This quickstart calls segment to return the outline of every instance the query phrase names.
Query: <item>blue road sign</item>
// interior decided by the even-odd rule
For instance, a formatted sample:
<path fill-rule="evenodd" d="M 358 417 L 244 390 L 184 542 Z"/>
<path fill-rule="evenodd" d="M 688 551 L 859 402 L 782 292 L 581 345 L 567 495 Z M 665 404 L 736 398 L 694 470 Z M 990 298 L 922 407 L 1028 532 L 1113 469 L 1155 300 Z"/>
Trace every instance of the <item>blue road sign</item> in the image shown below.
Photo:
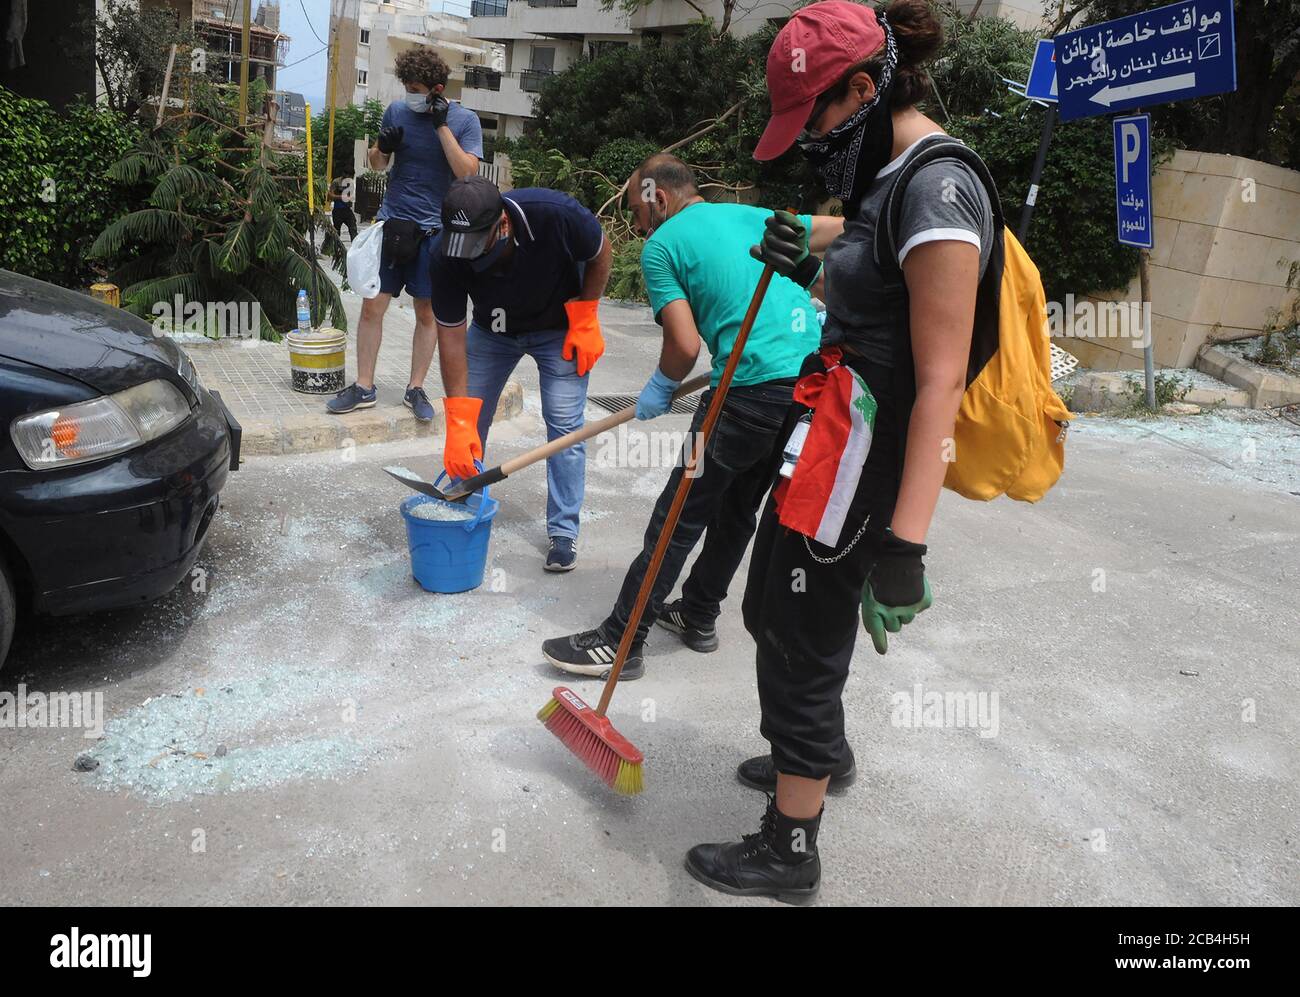
<path fill-rule="evenodd" d="M 1153 219 L 1151 186 L 1150 115 L 1143 114 L 1113 119 L 1116 177 L 1116 191 L 1118 240 L 1122 244 L 1149 249 L 1153 249 Z"/>
<path fill-rule="evenodd" d="M 1025 97 L 1047 102 L 1058 102 L 1058 92 L 1055 59 L 1056 59 L 1054 39 L 1040 39 L 1037 44 L 1033 63 L 1025 89 Z"/>
<path fill-rule="evenodd" d="M 1150 105 L 1233 91 L 1237 88 L 1233 0 L 1198 0 L 1171 4 L 1136 15 L 1094 25 L 1055 37 L 1055 44 L 1060 116 L 1065 121 Z"/>

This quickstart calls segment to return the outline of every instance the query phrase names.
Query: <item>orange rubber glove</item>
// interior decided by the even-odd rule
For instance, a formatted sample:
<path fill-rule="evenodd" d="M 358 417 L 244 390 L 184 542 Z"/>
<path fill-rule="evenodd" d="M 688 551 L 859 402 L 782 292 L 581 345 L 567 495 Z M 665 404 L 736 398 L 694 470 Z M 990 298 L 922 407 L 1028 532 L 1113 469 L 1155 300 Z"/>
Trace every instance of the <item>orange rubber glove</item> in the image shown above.
<path fill-rule="evenodd" d="M 564 303 L 569 325 L 562 351 L 563 359 L 570 360 L 576 359 L 578 376 L 585 376 L 604 353 L 604 343 L 597 315 L 598 301 L 575 300 Z"/>
<path fill-rule="evenodd" d="M 445 397 L 443 401 L 446 427 L 446 442 L 444 452 L 444 468 L 452 478 L 467 479 L 478 473 L 473 460 L 482 458 L 482 445 L 477 428 L 482 402 L 480 398 L 460 397 Z"/>

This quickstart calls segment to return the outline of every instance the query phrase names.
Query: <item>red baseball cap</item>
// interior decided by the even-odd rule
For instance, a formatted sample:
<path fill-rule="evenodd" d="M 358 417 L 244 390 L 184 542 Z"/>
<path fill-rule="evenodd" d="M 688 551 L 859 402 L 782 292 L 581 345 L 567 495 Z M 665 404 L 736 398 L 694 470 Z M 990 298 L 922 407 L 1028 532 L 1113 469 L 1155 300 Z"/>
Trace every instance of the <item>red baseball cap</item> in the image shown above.
<path fill-rule="evenodd" d="M 871 7 L 845 0 L 821 0 L 797 11 L 777 35 L 769 51 L 766 68 L 766 80 L 773 111 L 754 152 L 754 159 L 762 161 L 775 159 L 789 149 L 805 126 L 818 97 L 836 83 L 849 68 L 867 59 L 885 44 L 885 32 Z"/>

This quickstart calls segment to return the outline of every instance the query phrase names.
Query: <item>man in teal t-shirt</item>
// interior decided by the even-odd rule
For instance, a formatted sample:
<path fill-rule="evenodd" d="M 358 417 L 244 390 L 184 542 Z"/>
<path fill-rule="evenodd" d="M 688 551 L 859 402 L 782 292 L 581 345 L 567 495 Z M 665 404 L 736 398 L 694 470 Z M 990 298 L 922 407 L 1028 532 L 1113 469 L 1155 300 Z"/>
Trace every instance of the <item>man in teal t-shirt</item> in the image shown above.
<path fill-rule="evenodd" d="M 807 292 L 793 281 L 776 276 L 769 287 L 663 561 L 621 678 L 634 679 L 644 674 L 644 641 L 655 620 L 698 652 L 714 651 L 719 645 L 716 624 L 722 602 L 756 527 L 756 514 L 775 472 L 774 453 L 786 442 L 781 431 L 792 402 L 793 387 L 805 358 L 819 347 L 821 327 Z M 650 301 L 664 338 L 659 364 L 639 396 L 636 417 L 649 420 L 668 411 L 674 390 L 694 367 L 703 342 L 712 356 L 711 385 L 717 385 L 764 267 L 750 255 L 750 247 L 761 241 L 770 211 L 750 206 L 704 202 L 690 167 L 671 155 L 658 154 L 644 161 L 629 182 L 629 201 L 638 229 L 648 237 L 642 252 L 642 268 Z M 543 642 L 544 657 L 565 672 L 600 677 L 610 668 L 684 469 L 684 459 L 674 469 L 654 508 L 641 552 L 628 569 L 612 612 L 598 628 Z M 705 542 L 677 601 L 664 604 L 686 560 L 702 535 Z M 712 387 L 700 398 L 688 438 L 688 447 L 702 427 L 712 393 Z M 802 219 L 811 232 L 811 218 Z"/>

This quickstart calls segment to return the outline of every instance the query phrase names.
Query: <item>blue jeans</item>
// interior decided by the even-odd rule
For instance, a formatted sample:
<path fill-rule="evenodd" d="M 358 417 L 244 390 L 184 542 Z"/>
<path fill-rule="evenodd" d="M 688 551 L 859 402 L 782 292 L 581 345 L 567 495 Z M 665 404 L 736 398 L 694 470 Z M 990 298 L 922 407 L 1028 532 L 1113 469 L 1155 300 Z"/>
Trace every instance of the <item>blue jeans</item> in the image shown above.
<path fill-rule="evenodd" d="M 483 400 L 477 429 L 486 455 L 489 428 L 505 383 L 524 355 L 532 356 L 539 371 L 542 412 L 549 441 L 583 427 L 589 375 L 578 376 L 575 361 L 562 359 L 562 349 L 566 333 L 562 330 L 534 332 L 513 336 L 491 333 L 471 322 L 467 333 L 468 395 Z M 579 531 L 579 514 L 585 487 L 585 443 L 580 443 L 547 459 L 547 535 L 576 539 Z"/>

